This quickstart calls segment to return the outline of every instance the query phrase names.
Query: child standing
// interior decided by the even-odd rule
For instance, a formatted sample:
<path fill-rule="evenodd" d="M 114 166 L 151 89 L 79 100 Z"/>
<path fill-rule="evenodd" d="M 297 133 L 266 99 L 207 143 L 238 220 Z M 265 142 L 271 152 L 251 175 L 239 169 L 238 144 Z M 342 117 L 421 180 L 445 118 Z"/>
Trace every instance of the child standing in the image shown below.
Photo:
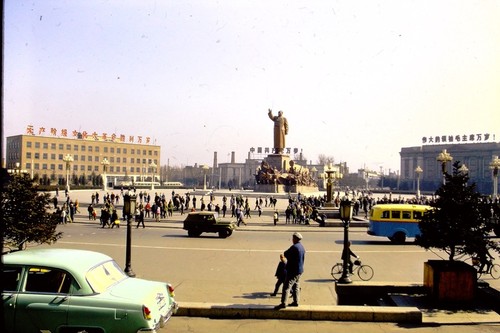
<path fill-rule="evenodd" d="M 276 281 L 274 292 L 270 295 L 272 296 L 276 296 L 279 290 L 280 286 L 284 283 L 286 276 L 286 260 L 283 254 L 280 254 L 280 261 L 276 269 L 275 276 L 277 279 L 277 283 Z"/>

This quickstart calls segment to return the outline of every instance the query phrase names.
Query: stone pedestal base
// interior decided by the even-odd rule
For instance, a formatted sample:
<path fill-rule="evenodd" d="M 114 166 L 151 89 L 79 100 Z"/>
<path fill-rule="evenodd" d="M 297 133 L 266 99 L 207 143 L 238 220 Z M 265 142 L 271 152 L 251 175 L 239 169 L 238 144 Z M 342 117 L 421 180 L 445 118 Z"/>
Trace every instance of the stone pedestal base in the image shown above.
<path fill-rule="evenodd" d="M 283 172 L 287 172 L 290 168 L 289 164 L 290 160 L 291 160 L 289 155 L 283 154 L 269 154 L 265 159 L 265 161 L 271 166 L 269 167 L 275 168 L 279 171 Z"/>

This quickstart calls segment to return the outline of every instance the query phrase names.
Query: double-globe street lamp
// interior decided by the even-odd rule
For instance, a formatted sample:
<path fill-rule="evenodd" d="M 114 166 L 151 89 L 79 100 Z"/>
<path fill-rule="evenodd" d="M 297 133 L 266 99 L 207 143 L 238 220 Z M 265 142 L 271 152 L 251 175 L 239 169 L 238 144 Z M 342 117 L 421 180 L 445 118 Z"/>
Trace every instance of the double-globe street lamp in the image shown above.
<path fill-rule="evenodd" d="M 417 166 L 414 171 L 417 175 L 417 190 L 416 195 L 417 199 L 420 199 L 420 179 L 422 172 L 423 174 L 423 169 L 419 166 Z"/>
<path fill-rule="evenodd" d="M 443 178 L 443 184 L 447 183 L 446 182 L 446 163 L 452 161 L 452 156 L 448 153 L 446 149 L 443 149 L 441 153 L 437 156 L 436 160 L 441 163 L 441 170 Z"/>
<path fill-rule="evenodd" d="M 206 190 L 207 189 L 206 185 L 207 183 L 206 178 L 208 169 L 209 171 L 209 167 L 208 165 L 204 165 L 200 168 L 202 168 L 204 173 L 203 190 Z M 241 168 L 240 170 L 240 176 L 241 174 Z"/>
<path fill-rule="evenodd" d="M 136 276 L 131 267 L 131 218 L 135 215 L 136 207 L 136 195 L 134 194 L 131 195 L 128 191 L 124 196 L 124 202 L 123 213 L 127 220 L 126 243 L 126 259 L 124 272 L 130 277 L 134 277 Z"/>
<path fill-rule="evenodd" d="M 69 176 L 70 172 L 70 165 L 73 161 L 73 156 L 69 154 L 66 154 L 63 158 L 63 160 L 66 164 L 66 189 L 68 193 L 70 190 Z"/>
<path fill-rule="evenodd" d="M 110 163 L 107 158 L 104 158 L 101 163 L 103 167 L 103 191 L 106 192 L 107 192 L 107 170 Z"/>
<path fill-rule="evenodd" d="M 339 284 L 348 284 L 353 283 L 349 276 L 349 262 L 350 258 L 349 249 L 349 227 L 351 219 L 352 219 L 354 202 L 350 200 L 347 196 L 344 196 L 340 202 L 340 206 L 339 210 L 341 219 L 343 223 L 344 232 L 343 249 L 342 255 L 343 263 L 343 269 L 341 278 L 338 281 Z"/>
<path fill-rule="evenodd" d="M 490 168 L 493 172 L 493 200 L 497 200 L 496 199 L 498 195 L 498 172 L 500 168 L 500 160 L 499 158 L 496 154 L 489 165 Z"/>
<path fill-rule="evenodd" d="M 150 166 L 152 173 L 151 187 L 151 191 L 154 191 L 154 185 L 156 169 L 157 165 L 152 161 L 149 166 Z"/>

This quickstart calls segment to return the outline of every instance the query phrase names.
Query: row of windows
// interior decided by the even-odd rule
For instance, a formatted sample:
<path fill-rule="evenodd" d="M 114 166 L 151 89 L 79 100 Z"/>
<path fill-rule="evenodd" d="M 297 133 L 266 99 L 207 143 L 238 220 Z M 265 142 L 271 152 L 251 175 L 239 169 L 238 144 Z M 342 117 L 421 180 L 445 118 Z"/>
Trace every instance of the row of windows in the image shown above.
<path fill-rule="evenodd" d="M 30 160 L 34 159 L 37 160 L 39 159 L 48 160 L 50 154 L 50 160 L 63 160 L 63 154 L 47 153 L 42 153 L 34 152 L 36 153 L 28 152 L 26 154 L 26 159 Z M 120 157 L 103 157 L 107 158 L 110 163 L 124 163 L 145 164 L 149 165 L 152 161 L 151 159 L 132 158 L 131 157 L 129 161 L 126 156 L 122 158 Z M 90 156 L 80 155 L 73 155 L 73 161 L 90 162 L 100 162 L 100 156 L 94 156 L 88 155 Z"/>
<path fill-rule="evenodd" d="M 75 145 L 59 143 L 59 144 L 54 143 L 50 143 L 50 149 L 53 150 L 60 149 L 58 150 L 77 151 L 100 152 L 100 147 L 98 146 Z M 127 154 L 128 150 L 127 148 L 113 147 L 106 147 L 107 146 L 103 147 L 103 153 L 120 154 Z M 133 155 L 138 154 L 153 156 L 153 152 L 156 157 L 158 153 L 156 150 L 136 149 L 130 149 L 130 153 Z M 38 142 L 34 142 L 34 148 L 37 149 L 43 148 L 44 149 L 49 149 L 49 143 L 46 142 L 42 143 Z M 33 148 L 33 141 L 26 141 L 26 148 Z"/>
<path fill-rule="evenodd" d="M 61 171 L 65 170 L 64 165 L 62 164 L 51 164 L 41 163 L 43 164 L 37 163 L 26 163 L 26 169 L 31 170 L 33 165 L 33 170 L 51 170 L 55 171 L 57 166 L 57 170 Z M 146 168 L 136 167 L 130 166 L 132 167 L 109 166 L 109 172 L 112 173 L 128 172 L 135 173 L 147 173 L 150 171 Z M 96 172 L 96 173 L 100 172 L 99 166 L 85 165 L 73 165 L 72 170 L 75 172 Z"/>

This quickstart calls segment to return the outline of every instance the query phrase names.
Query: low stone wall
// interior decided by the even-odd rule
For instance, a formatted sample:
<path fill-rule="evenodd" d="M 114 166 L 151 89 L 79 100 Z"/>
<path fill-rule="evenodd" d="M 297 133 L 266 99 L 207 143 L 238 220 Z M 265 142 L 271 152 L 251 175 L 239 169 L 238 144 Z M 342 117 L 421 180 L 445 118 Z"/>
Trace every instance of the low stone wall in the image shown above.
<path fill-rule="evenodd" d="M 257 184 L 253 187 L 255 192 L 270 193 L 300 193 L 305 194 L 310 193 L 314 193 L 319 191 L 318 187 L 314 186 L 289 185 L 274 184 Z"/>

